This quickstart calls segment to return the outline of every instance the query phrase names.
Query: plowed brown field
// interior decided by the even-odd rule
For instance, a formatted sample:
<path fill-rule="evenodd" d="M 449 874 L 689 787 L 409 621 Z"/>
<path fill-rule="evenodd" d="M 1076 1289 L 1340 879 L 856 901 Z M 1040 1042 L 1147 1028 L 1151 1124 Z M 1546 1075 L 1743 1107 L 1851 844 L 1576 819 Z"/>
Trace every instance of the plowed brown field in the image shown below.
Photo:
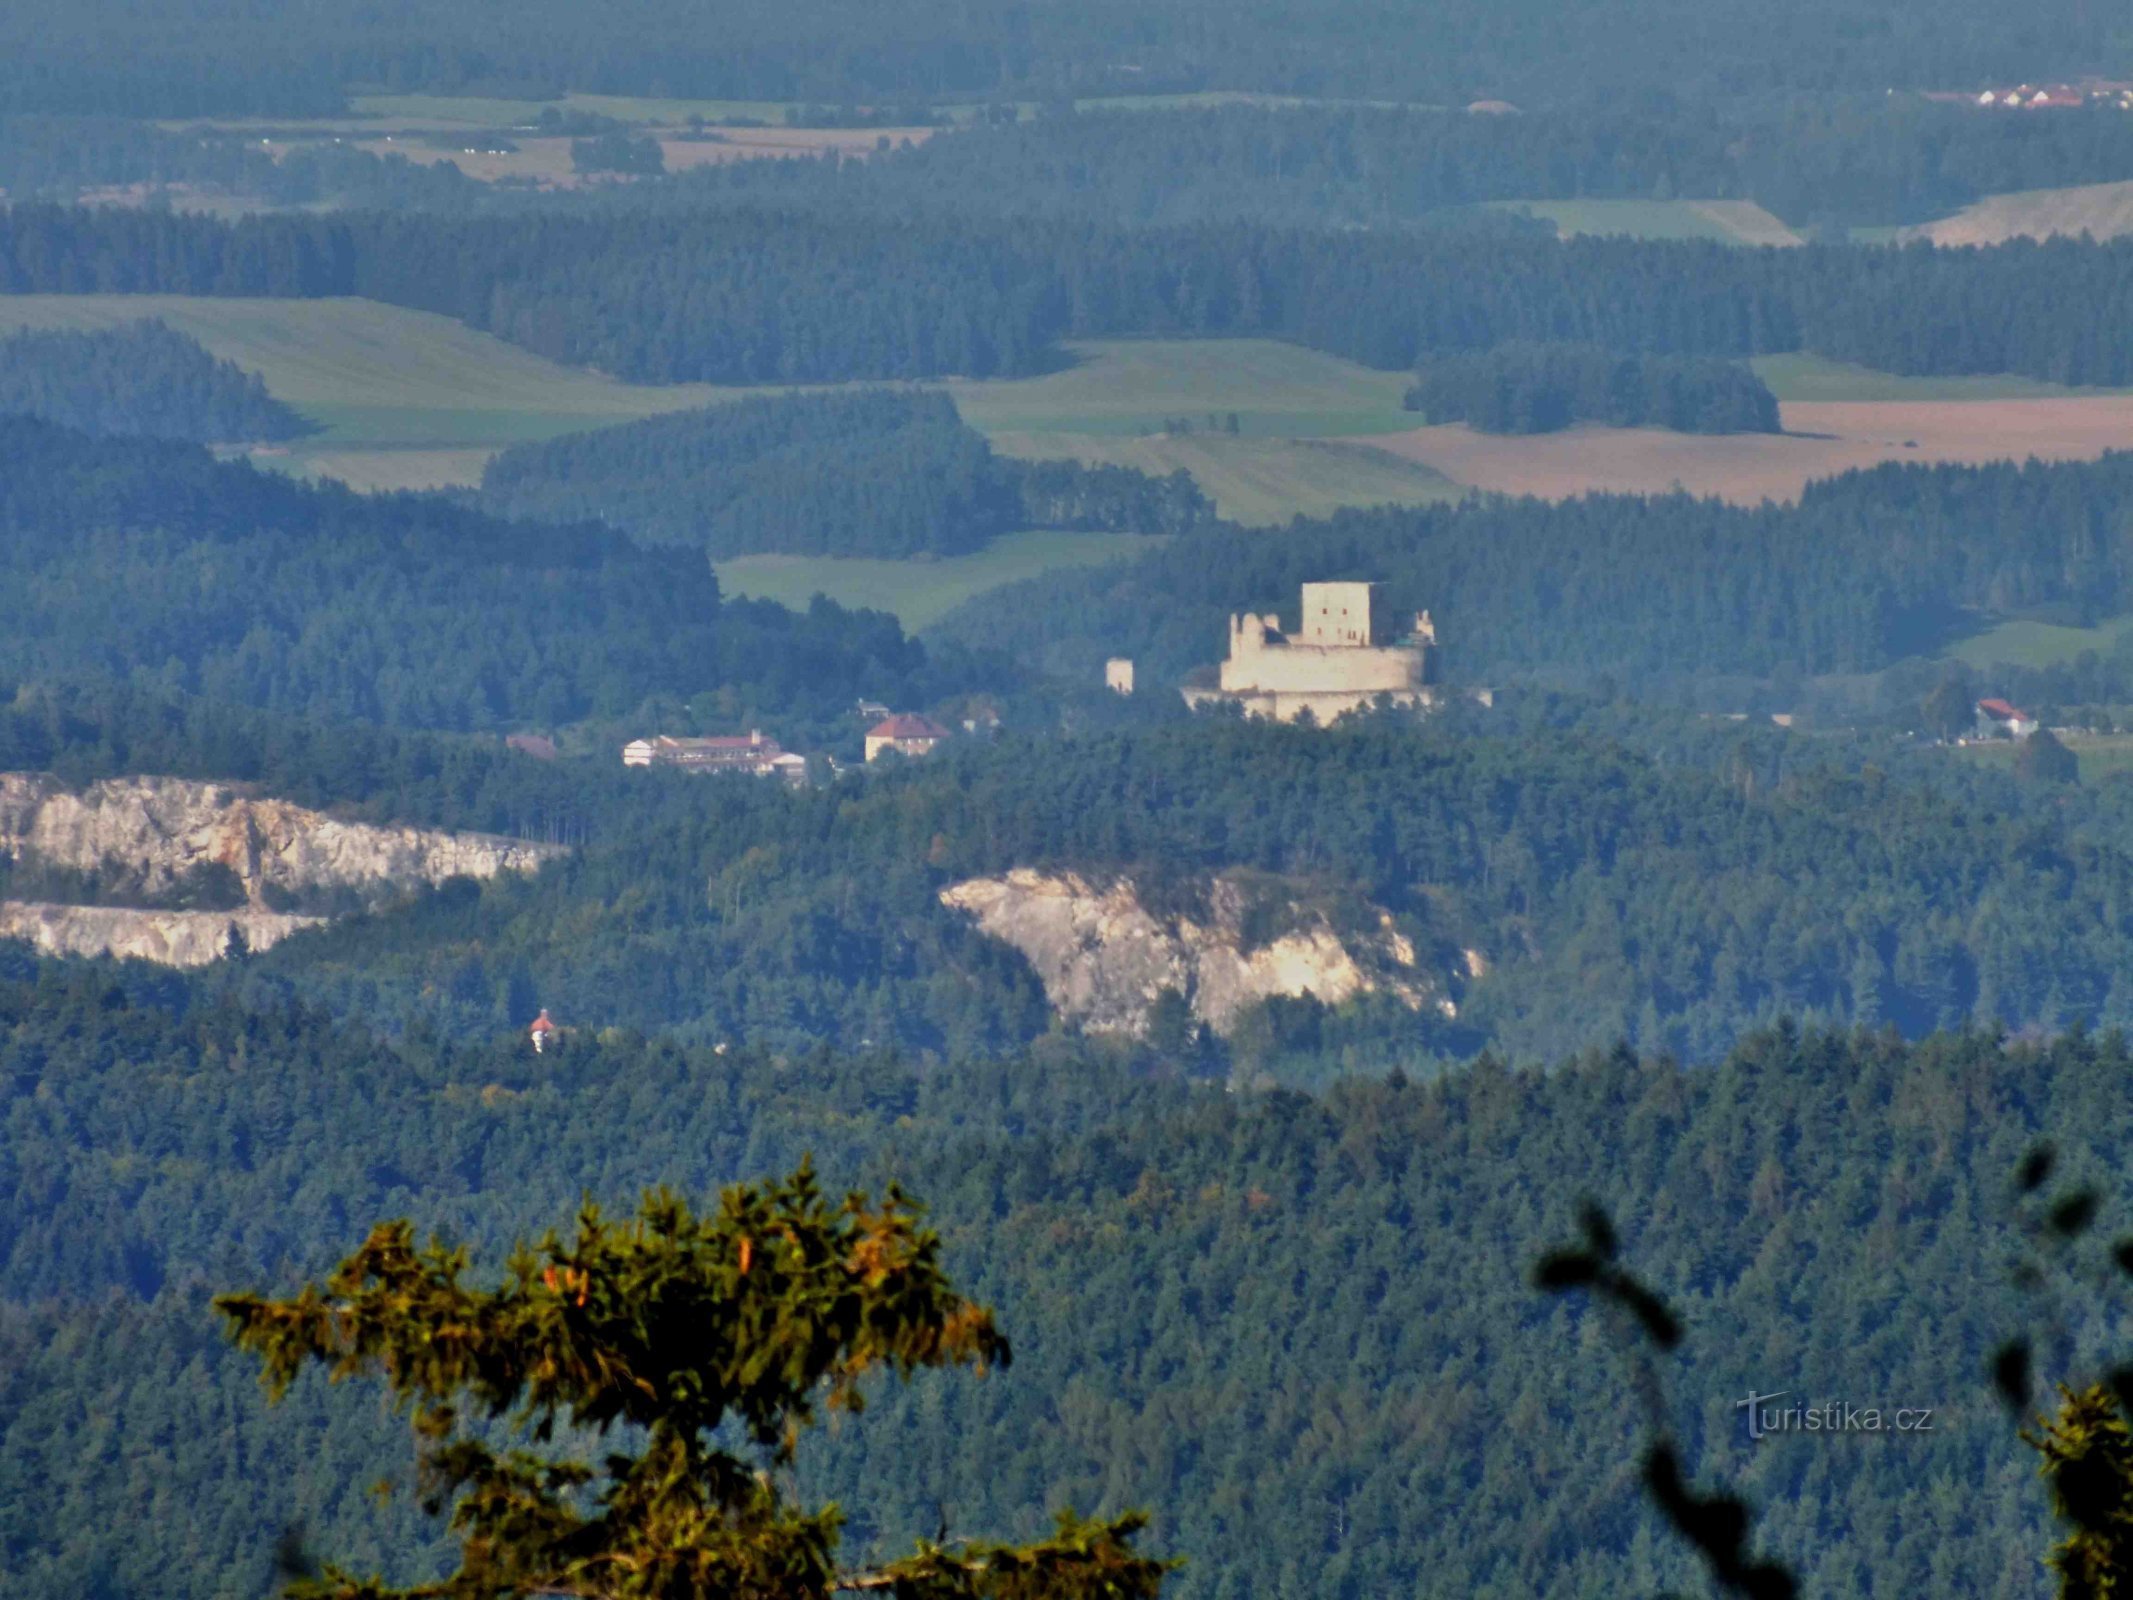
<path fill-rule="evenodd" d="M 1920 402 L 1787 402 L 1780 408 L 1785 434 L 1687 435 L 1652 429 L 1579 428 L 1545 436 L 1483 435 L 1463 425 L 1437 426 L 1355 440 L 1427 465 L 1456 482 L 1485 490 L 1561 499 L 1588 492 L 1664 493 L 1675 489 L 1743 504 L 1795 500 L 1806 482 L 1882 462 L 1978 462 L 2002 459 L 2086 460 L 2114 449 L 2133 449 L 2133 394 L 2092 397 Z"/>

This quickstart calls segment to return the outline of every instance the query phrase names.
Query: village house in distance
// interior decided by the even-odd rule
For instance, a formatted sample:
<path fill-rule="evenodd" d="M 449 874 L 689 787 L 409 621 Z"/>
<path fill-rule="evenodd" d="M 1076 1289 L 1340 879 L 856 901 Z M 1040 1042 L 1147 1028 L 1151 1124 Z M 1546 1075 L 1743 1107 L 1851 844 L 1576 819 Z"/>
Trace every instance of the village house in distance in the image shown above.
<path fill-rule="evenodd" d="M 871 764 L 887 752 L 911 757 L 920 757 L 929 754 L 951 736 L 949 729 L 923 715 L 905 713 L 887 716 L 870 728 L 865 736 L 864 749 L 865 760 Z"/>
<path fill-rule="evenodd" d="M 1284 632 L 1275 613 L 1232 615 L 1228 658 L 1220 668 L 1219 687 L 1187 686 L 1182 692 L 1189 707 L 1235 702 L 1250 716 L 1292 723 L 1307 711 L 1321 725 L 1384 700 L 1398 706 L 1427 708 L 1438 698 L 1429 681 L 1436 632 L 1428 611 L 1415 614 L 1408 629 L 1396 637 L 1377 583 L 1350 581 L 1302 584 L 1300 627 L 1292 634 Z"/>
<path fill-rule="evenodd" d="M 674 767 L 697 773 L 739 773 L 756 776 L 778 777 L 796 785 L 807 781 L 806 758 L 783 750 L 777 742 L 754 730 L 746 736 L 688 738 L 662 735 L 634 740 L 622 748 L 622 763 L 630 767 Z"/>

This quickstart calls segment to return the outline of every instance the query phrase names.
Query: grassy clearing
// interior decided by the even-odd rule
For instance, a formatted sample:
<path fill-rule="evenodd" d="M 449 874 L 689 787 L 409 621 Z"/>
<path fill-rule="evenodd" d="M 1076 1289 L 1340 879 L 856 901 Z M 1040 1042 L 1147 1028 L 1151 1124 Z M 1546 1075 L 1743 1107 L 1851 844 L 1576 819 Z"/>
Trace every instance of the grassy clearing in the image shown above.
<path fill-rule="evenodd" d="M 1800 238 L 1776 217 L 1749 201 L 1595 199 L 1591 200 L 1523 200 L 1487 202 L 1492 206 L 1553 221 L 1560 236 L 1617 235 L 1653 240 L 1704 240 L 1739 245 L 1798 244 Z"/>
<path fill-rule="evenodd" d="M 2133 734 L 2086 735 L 2065 734 L 2058 737 L 2079 759 L 2081 781 L 2085 784 L 2114 779 L 2133 772 Z M 2012 769 L 2018 749 L 2014 741 L 1994 739 L 1953 746 L 1951 752 L 1958 758 L 1983 765 Z"/>
<path fill-rule="evenodd" d="M 1338 441 L 1237 437 L 1203 434 L 1139 437 L 1053 433 L 1002 433 L 992 439 L 1002 453 L 1027 459 L 1070 460 L 1125 466 L 1160 476 L 1184 469 L 1215 502 L 1221 516 L 1249 525 L 1282 524 L 1297 516 L 1320 516 L 1344 507 L 1437 502 L 1461 497 L 1466 491 L 1429 468 L 1372 448 Z"/>
<path fill-rule="evenodd" d="M 973 555 L 925 561 L 762 555 L 739 557 L 714 564 L 721 583 L 728 593 L 772 600 L 795 609 L 804 608 L 818 592 L 847 607 L 864 607 L 894 613 L 908 632 L 919 631 L 965 600 L 988 589 L 1053 570 L 1096 565 L 1129 558 L 1154 549 L 1161 540 L 1132 534 L 1102 534 L 1037 531 L 1006 535 Z"/>
<path fill-rule="evenodd" d="M 428 450 L 416 449 L 350 450 L 311 447 L 300 443 L 281 453 L 255 452 L 251 458 L 255 465 L 306 479 L 332 479 L 364 493 L 477 487 L 492 451 L 480 448 Z"/>
<path fill-rule="evenodd" d="M 552 362 L 446 318 L 355 299 L 301 300 L 196 298 L 144 295 L 97 296 L 0 296 L 0 328 L 106 328 L 152 315 L 197 339 L 215 354 L 261 375 L 270 391 L 324 427 L 313 446 L 440 449 L 486 447 L 629 420 L 738 393 L 702 385 L 659 387 L 632 385 Z"/>
<path fill-rule="evenodd" d="M 2123 616 L 2088 628 L 2056 625 L 2026 620 L 2009 621 L 1962 641 L 1946 653 L 1946 657 L 1982 669 L 1998 664 L 2043 668 L 2075 660 L 2087 652 L 2110 655 L 2133 630 L 2133 616 Z"/>
<path fill-rule="evenodd" d="M 764 391 L 707 385 L 643 386 L 564 366 L 442 317 L 354 299 L 297 300 L 107 295 L 0 297 L 0 332 L 22 327 L 99 329 L 155 315 L 263 379 L 271 391 L 321 426 L 322 433 L 261 464 L 307 475 L 331 476 L 363 489 L 469 484 L 496 448 Z M 1072 348 L 1073 365 L 1042 378 L 948 384 L 971 423 L 987 431 L 1081 435 L 1073 450 L 1049 449 L 1094 460 L 1141 456 L 1156 470 L 1192 470 L 1231 515 L 1263 521 L 1336 505 L 1426 499 L 1447 492 L 1425 470 L 1368 453 L 1349 456 L 1301 448 L 1295 440 L 1396 429 L 1414 420 L 1398 407 L 1407 379 L 1272 341 L 1093 341 Z M 1237 412 L 1242 436 L 1142 442 L 1172 416 L 1199 426 Z M 1027 441 L 1015 453 L 1042 456 L 1048 449 Z"/>
<path fill-rule="evenodd" d="M 1982 400 L 2082 397 L 2109 394 L 2108 390 L 2075 388 L 2010 374 L 1911 377 L 1887 373 L 1801 352 L 1752 358 L 1749 364 L 1780 401 L 1807 402 Z"/>
<path fill-rule="evenodd" d="M 2089 235 L 2101 241 L 2133 232 L 2133 180 L 2005 193 L 1988 196 L 1945 219 L 1900 232 L 1899 239 L 1925 238 L 1942 245 L 1998 244 L 2016 238 Z"/>
<path fill-rule="evenodd" d="M 1000 381 L 959 381 L 948 384 L 967 420 L 988 433 L 1066 432 L 1080 434 L 1139 435 L 1159 432 L 1167 418 L 1183 417 L 1200 428 L 1235 411 L 1243 434 L 1250 437 L 1323 437 L 1393 431 L 1414 421 L 1399 403 L 1410 379 L 1269 339 L 1228 340 L 1116 340 L 1072 342 L 1067 347 L 1073 365 L 1042 377 Z"/>

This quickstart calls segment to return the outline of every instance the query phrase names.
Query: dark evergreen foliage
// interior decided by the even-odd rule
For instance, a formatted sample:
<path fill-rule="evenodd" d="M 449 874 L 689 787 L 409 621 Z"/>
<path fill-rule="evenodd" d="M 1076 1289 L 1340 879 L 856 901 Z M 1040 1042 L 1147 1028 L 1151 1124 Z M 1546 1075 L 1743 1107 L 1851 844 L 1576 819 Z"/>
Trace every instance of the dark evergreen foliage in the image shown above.
<path fill-rule="evenodd" d="M 1212 519 L 1212 507 L 1183 473 L 1161 481 L 1127 469 L 1020 463 L 998 457 L 943 394 L 881 390 L 744 400 L 512 448 L 491 460 L 483 475 L 482 502 L 503 515 L 602 521 L 655 543 L 695 545 L 718 557 L 757 552 L 889 557 L 966 553 L 1013 529 L 1055 527 L 1170 533 Z"/>
<path fill-rule="evenodd" d="M 381 1508 L 360 1491 L 405 1456 L 404 1423 L 349 1389 L 301 1382 L 279 1410 L 261 1408 L 252 1365 L 213 1339 L 206 1284 L 261 1279 L 288 1286 L 330 1266 L 361 1217 L 403 1211 L 488 1249 L 578 1201 L 664 1180 L 693 1195 L 811 1145 L 832 1189 L 898 1176 L 931 1194 L 949 1262 L 1015 1333 L 1016 1366 L 982 1384 L 920 1381 L 825 1441 L 798 1489 L 864 1509 L 844 1530 L 855 1560 L 895 1554 L 941 1526 L 1040 1532 L 1043 1500 L 1063 1493 L 1098 1512 L 1148 1502 L 1155 1547 L 1192 1549 L 1178 1592 L 1223 1597 L 1271 1584 L 1503 1596 L 1690 1592 L 1693 1557 L 1666 1538 L 1628 1472 L 1640 1426 L 1593 1312 L 1537 1298 L 1524 1279 L 1532 1248 L 1566 1232 L 1586 1191 L 1619 1220 L 1622 1250 L 1674 1297 L 1695 1359 L 1677 1416 L 1691 1471 L 1744 1483 L 1762 1508 L 1756 1547 L 1797 1567 L 1811 1595 L 2043 1596 L 2048 1503 L 1984 1379 L 1990 1349 L 2022 1309 L 2006 1280 L 2008 1172 L 2039 1135 L 2056 1137 L 2073 1172 L 2108 1175 L 2130 1158 L 2124 1043 L 2072 1035 L 2041 1046 L 1970 1033 L 1919 1044 L 1784 1030 L 1757 1037 L 1713 1070 L 1593 1052 L 1543 1074 L 1488 1061 L 1435 1083 L 1344 1084 L 1325 1095 L 1221 1095 L 1138 1078 L 1094 1049 L 1059 1044 L 1030 1059 L 917 1073 L 883 1058 L 763 1057 L 585 1031 L 555 1055 L 413 1037 L 393 1048 L 326 1016 L 229 1004 L 208 982 L 95 968 L 15 968 L 0 987 L 0 1226 L 9 1290 L 0 1303 L 0 1536 L 16 1586 L 32 1597 L 151 1586 L 180 1600 L 265 1585 L 284 1528 L 345 1561 L 405 1573 L 434 1558 L 436 1533 L 405 1497 Z M 1811 1400 L 1933 1407 L 1935 1429 L 1911 1439 L 1744 1438 L 1734 1400 L 1786 1387 Z M 83 1448 L 86 1393 L 126 1447 Z M 2113 1326 L 2099 1307 L 2071 1330 L 2089 1339 Z"/>
<path fill-rule="evenodd" d="M 665 1185 L 645 1192 L 634 1221 L 611 1222 L 585 1202 L 567 1243 L 556 1231 L 513 1247 L 500 1289 L 466 1283 L 467 1254 L 438 1240 L 419 1247 L 411 1220 L 381 1222 L 327 1280 L 286 1299 L 239 1292 L 215 1298 L 238 1346 L 260 1358 L 268 1394 L 278 1401 L 308 1368 L 379 1379 L 413 1416 L 426 1502 L 449 1502 L 461 1561 L 443 1582 L 394 1586 L 332 1566 L 291 1586 L 291 1600 L 512 1600 L 532 1593 L 588 1594 L 615 1600 L 723 1600 L 750 1594 L 812 1600 L 868 1589 L 960 1600 L 1155 1600 L 1175 1564 L 1131 1548 L 1147 1517 L 1133 1512 L 1095 1521 L 1062 1511 L 1053 1537 L 1022 1547 L 934 1538 L 874 1571 L 850 1571 L 839 1558 L 842 1508 L 795 1506 L 769 1473 L 794 1464 L 800 1434 L 830 1414 L 863 1411 L 866 1379 L 957 1367 L 1006 1368 L 1012 1349 L 990 1311 L 955 1291 L 917 1205 L 893 1185 L 879 1204 L 855 1193 L 833 1205 L 806 1164 L 783 1182 L 729 1186 L 701 1215 Z M 519 1448 L 500 1454 L 482 1436 L 502 1426 L 549 1447 L 558 1427 L 612 1444 L 599 1462 Z"/>
<path fill-rule="evenodd" d="M 462 730 L 562 723 L 631 712 L 652 699 L 724 691 L 737 718 L 756 708 L 836 716 L 860 693 L 891 693 L 924 703 L 948 685 L 885 614 L 848 614 L 822 600 L 802 615 L 765 603 L 725 600 L 701 556 L 643 549 L 606 529 L 505 523 L 429 496 L 366 497 L 219 463 L 194 445 L 96 440 L 29 419 L 0 419 L 0 454 L 10 465 L 0 490 L 0 587 L 20 599 L 0 640 L 0 672 L 14 679 L 116 676 L 232 702 L 319 717 Z"/>
<path fill-rule="evenodd" d="M 1483 94 L 1538 104 L 1645 93 L 1755 96 L 1776 88 L 1947 88 L 2019 72 L 2033 79 L 2071 78 L 2112 59 L 2115 18 L 2070 0 L 2046 0 L 2016 13 L 1987 0 L 1891 0 L 1868 26 L 1837 0 L 1797 0 L 1779 14 L 1749 0 L 1645 0 L 1638 6 L 1511 0 L 1394 13 L 1363 0 L 1306 5 L 1296 0 L 1097 0 L 1066 7 L 976 9 L 942 0 L 856 6 L 830 0 L 752 9 L 707 34 L 695 13 L 665 0 L 607 0 L 598 7 L 544 0 L 507 7 L 415 0 L 383 10 L 262 6 L 250 0 L 175 0 L 146 15 L 126 0 L 19 0 L 0 21 L 0 109 L 89 110 L 170 117 L 204 112 L 316 115 L 342 110 L 347 85 L 552 98 L 564 90 L 869 105 L 940 98 L 1069 99 L 1081 95 L 1251 89 L 1313 96 L 1461 105 Z"/>
<path fill-rule="evenodd" d="M 1583 421 L 1622 427 L 1654 426 L 1687 433 L 1780 432 L 1778 402 L 1761 380 L 1741 364 L 1707 357 L 1624 356 L 1590 345 L 1558 345 L 1518 342 L 1471 354 L 1438 358 L 1424 365 L 1405 397 L 1406 408 L 1425 413 L 1431 424 L 1463 420 L 1488 433 L 1553 432 Z"/>
<path fill-rule="evenodd" d="M 1513 214 L 1461 209 L 1528 199 L 1752 199 L 1797 227 L 1927 221 L 1992 193 L 2121 180 L 2133 175 L 2133 120 L 2111 105 L 2031 116 L 1876 91 L 1866 95 L 1804 94 L 1763 99 L 1655 97 L 1533 106 L 1516 116 L 1476 116 L 1454 109 L 1330 106 L 1176 108 L 1154 123 L 1145 112 L 1096 109 L 995 124 L 865 157 L 790 163 L 731 163 L 694 170 L 662 188 L 610 197 L 617 205 L 679 207 L 770 201 L 860 212 L 916 208 L 1008 212 L 1109 222 L 1196 223 L 1243 220 L 1296 225 L 1441 226 Z"/>
<path fill-rule="evenodd" d="M 1437 507 L 1343 511 L 1293 538 L 1216 529 L 1193 533 L 1133 563 L 1005 587 L 972 600 L 935 627 L 936 636 L 1021 652 L 1024 659 L 1086 680 L 1109 654 L 1133 655 L 1144 673 L 1172 681 L 1221 656 L 1230 613 L 1291 604 L 1301 581 L 1347 577 L 1385 581 L 1393 613 L 1431 608 L 1441 628 L 1444 670 L 1454 682 L 1586 681 L 1603 672 L 1646 696 L 1683 690 L 1690 681 L 1868 672 L 1942 645 L 1993 617 L 2028 615 L 2085 624 L 2126 610 L 2133 592 L 2133 545 L 2127 538 L 2133 455 L 2113 454 L 2094 464 L 1879 467 L 1808 485 L 1797 505 L 1744 508 L 1686 497 L 1591 496 L 1553 506 L 1501 498 Z"/>
<path fill-rule="evenodd" d="M 0 338 L 0 414 L 25 414 L 98 436 L 127 435 L 208 443 L 288 439 L 316 430 L 297 412 L 269 395 L 260 377 L 213 356 L 195 340 L 153 319 L 99 332 L 26 330 Z"/>
<path fill-rule="evenodd" d="M 573 170 L 582 174 L 612 174 L 630 176 L 658 175 L 665 170 L 663 151 L 656 140 L 617 132 L 572 140 L 571 157 Z"/>
<path fill-rule="evenodd" d="M 1877 769 L 1833 767 L 1821 742 L 1682 723 L 1681 752 L 1663 760 L 1544 723 L 1523 727 L 1508 709 L 1417 730 L 1397 722 L 1325 733 L 1212 722 L 1056 742 L 1010 739 L 808 795 L 743 782 L 587 789 L 586 848 L 535 880 L 500 879 L 423 896 L 393 915 L 350 921 L 254 959 L 253 976 L 396 1026 L 419 1017 L 464 1035 L 527 1022 L 530 994 L 591 1025 L 686 1028 L 691 1034 L 802 1049 L 811 1040 L 892 1042 L 944 1057 L 1015 1049 L 1047 1030 L 1050 1008 L 1023 958 L 938 901 L 947 885 L 1030 866 L 1133 879 L 1149 905 L 1192 913 L 1208 872 L 1267 874 L 1265 899 L 1326 907 L 1343 924 L 1373 926 L 1383 906 L 1458 1016 L 1381 1005 L 1276 1007 L 1209 1052 L 1206 1068 L 1315 1084 L 1338 1070 L 1420 1069 L 1493 1043 L 1527 1058 L 1571 1051 L 1599 1031 L 1701 1061 L 1776 1016 L 1808 1014 L 1922 1032 L 1973 1017 L 2014 1026 L 2133 1020 L 2133 949 L 2112 908 L 2133 891 L 2123 787 L 2026 788 L 2006 776 L 1964 787 L 1876 742 Z"/>
<path fill-rule="evenodd" d="M 1031 372 L 1059 337 L 1130 334 L 1277 336 L 1386 369 L 1412 369 L 1423 357 L 1523 340 L 1596 343 L 1623 352 L 1730 357 L 1800 349 L 1903 373 L 2015 372 L 2071 384 L 2133 384 L 2133 240 L 2064 239 L 1977 249 L 1818 247 L 1778 250 L 1607 239 L 1512 241 L 1486 234 L 1303 231 L 1240 225 L 1147 229 L 919 214 L 855 218 L 756 211 L 451 218 L 413 215 L 266 216 L 228 224 L 193 216 L 21 205 L 0 216 L 0 292 L 154 292 L 280 296 L 355 294 L 452 316 L 547 355 L 644 379 L 779 382 Z"/>
<path fill-rule="evenodd" d="M 257 137 L 210 129 L 179 129 L 115 117 L 21 116 L 0 116 L 0 186 L 13 200 L 44 199 L 69 200 L 118 187 L 147 185 L 229 195 L 282 207 L 332 205 L 468 212 L 493 192 L 446 162 L 422 164 L 397 154 L 382 155 L 339 141 L 294 144 L 277 155 L 262 147 Z"/>

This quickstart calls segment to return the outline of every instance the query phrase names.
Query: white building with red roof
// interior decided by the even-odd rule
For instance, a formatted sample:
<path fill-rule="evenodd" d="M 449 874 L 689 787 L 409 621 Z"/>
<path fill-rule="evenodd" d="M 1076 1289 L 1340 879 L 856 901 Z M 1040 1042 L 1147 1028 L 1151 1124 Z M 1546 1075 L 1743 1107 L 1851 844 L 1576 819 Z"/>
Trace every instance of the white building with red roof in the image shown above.
<path fill-rule="evenodd" d="M 888 716 L 869 729 L 865 737 L 865 760 L 871 763 L 883 754 L 892 752 L 909 757 L 917 757 L 929 754 L 951 735 L 947 728 L 925 716 L 905 713 Z"/>
<path fill-rule="evenodd" d="M 805 760 L 784 751 L 778 742 L 755 730 L 745 736 L 691 737 L 657 736 L 635 740 L 622 747 L 621 760 L 628 767 L 673 767 L 695 772 L 738 772 L 758 776 L 781 776 L 792 780 L 796 766 L 801 780 L 805 778 Z"/>
<path fill-rule="evenodd" d="M 1975 703 L 1980 736 L 1989 737 L 2003 734 L 2020 739 L 2036 732 L 2039 724 L 2034 716 L 2002 698 L 1984 698 Z"/>

